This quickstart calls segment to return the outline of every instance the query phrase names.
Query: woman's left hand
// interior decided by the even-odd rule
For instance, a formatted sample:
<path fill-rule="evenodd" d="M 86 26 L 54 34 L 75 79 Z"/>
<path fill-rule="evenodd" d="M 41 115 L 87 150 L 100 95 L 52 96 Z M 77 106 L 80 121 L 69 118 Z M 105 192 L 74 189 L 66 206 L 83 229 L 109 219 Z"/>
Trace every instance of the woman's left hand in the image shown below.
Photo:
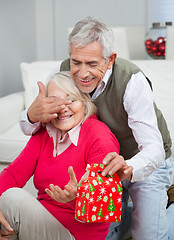
<path fill-rule="evenodd" d="M 77 180 L 75 174 L 73 170 L 73 166 L 69 167 L 68 171 L 70 178 L 70 180 L 67 185 L 66 184 L 63 191 L 59 186 L 56 186 L 52 184 L 50 184 L 50 189 L 46 188 L 45 190 L 47 194 L 55 200 L 62 203 L 66 203 L 75 199 L 76 198 L 77 188 Z"/>

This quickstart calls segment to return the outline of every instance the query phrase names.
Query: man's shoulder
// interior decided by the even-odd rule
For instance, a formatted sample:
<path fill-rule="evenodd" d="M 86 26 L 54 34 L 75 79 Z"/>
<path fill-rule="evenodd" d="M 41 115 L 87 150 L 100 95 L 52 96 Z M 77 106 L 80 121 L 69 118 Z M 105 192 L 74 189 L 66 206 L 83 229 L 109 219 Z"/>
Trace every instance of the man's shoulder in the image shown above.
<path fill-rule="evenodd" d="M 114 65 L 114 70 L 117 71 L 117 70 L 130 72 L 135 73 L 140 71 L 140 68 L 135 64 L 128 60 L 121 58 L 117 57 L 119 58 L 116 58 Z"/>
<path fill-rule="evenodd" d="M 60 71 L 70 71 L 70 58 L 69 58 L 67 59 L 66 59 L 62 62 L 60 67 Z"/>

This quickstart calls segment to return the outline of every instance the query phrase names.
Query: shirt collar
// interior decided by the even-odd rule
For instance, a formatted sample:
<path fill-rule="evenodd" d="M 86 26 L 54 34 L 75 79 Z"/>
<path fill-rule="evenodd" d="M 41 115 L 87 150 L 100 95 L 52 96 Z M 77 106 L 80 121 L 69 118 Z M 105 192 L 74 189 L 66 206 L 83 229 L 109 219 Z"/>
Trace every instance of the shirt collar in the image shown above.
<path fill-rule="evenodd" d="M 105 88 L 112 73 L 112 68 L 110 69 L 108 69 L 105 74 L 101 82 L 97 88 L 96 89 L 92 96 L 93 101 L 94 100 L 103 92 Z"/>
<path fill-rule="evenodd" d="M 56 145 L 60 142 L 64 142 L 65 139 L 69 138 L 72 143 L 76 146 L 77 146 L 79 135 L 82 123 L 81 121 L 77 126 L 76 126 L 70 130 L 64 135 L 63 139 L 61 139 L 61 130 L 60 130 L 55 127 L 54 126 L 51 122 L 50 122 L 46 124 L 46 129 L 49 135 L 49 136 L 53 138 L 54 146 L 58 146 Z"/>
<path fill-rule="evenodd" d="M 66 133 L 65 135 L 65 137 L 67 133 L 68 134 L 71 141 L 76 147 L 78 143 L 78 141 L 79 135 L 82 123 L 81 121 L 80 123 Z"/>
<path fill-rule="evenodd" d="M 107 69 L 107 70 L 102 80 L 102 81 L 106 87 L 106 85 L 112 73 L 112 66 L 111 69 Z"/>

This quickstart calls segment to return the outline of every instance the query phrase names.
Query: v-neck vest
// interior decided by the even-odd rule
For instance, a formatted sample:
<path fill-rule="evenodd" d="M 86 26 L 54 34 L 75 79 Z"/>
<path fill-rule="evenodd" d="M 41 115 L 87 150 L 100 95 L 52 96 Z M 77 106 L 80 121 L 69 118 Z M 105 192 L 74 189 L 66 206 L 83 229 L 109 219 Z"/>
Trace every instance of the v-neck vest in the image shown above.
<path fill-rule="evenodd" d="M 117 138 L 120 144 L 120 153 L 125 159 L 129 159 L 139 152 L 138 145 L 133 135 L 132 131 L 128 125 L 128 116 L 124 108 L 123 103 L 123 99 L 127 85 L 127 84 L 131 78 L 132 74 L 138 73 L 140 71 L 139 67 L 132 63 L 126 60 L 117 57 L 113 65 L 113 70 L 105 89 L 94 101 L 94 102 L 98 109 L 98 118 L 108 126 Z M 156 114 L 158 123 L 158 127 L 162 135 L 166 157 L 166 158 L 170 157 L 171 153 L 171 147 L 172 143 L 166 122 L 161 112 L 157 107 L 154 102 L 154 107 Z M 70 59 L 67 59 L 61 64 L 60 71 L 70 71 Z M 152 85 L 150 81 L 146 76 L 146 78 L 151 87 Z"/>

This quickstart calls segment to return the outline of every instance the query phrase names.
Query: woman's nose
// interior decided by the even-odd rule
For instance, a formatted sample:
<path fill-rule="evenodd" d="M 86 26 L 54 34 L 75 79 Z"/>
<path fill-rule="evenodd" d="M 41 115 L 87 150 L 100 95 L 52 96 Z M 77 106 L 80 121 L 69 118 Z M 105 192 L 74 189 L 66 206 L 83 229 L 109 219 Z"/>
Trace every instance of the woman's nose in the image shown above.
<path fill-rule="evenodd" d="M 67 112 L 69 108 L 68 107 L 66 104 L 65 107 L 62 109 L 60 111 L 61 114 Z"/>

